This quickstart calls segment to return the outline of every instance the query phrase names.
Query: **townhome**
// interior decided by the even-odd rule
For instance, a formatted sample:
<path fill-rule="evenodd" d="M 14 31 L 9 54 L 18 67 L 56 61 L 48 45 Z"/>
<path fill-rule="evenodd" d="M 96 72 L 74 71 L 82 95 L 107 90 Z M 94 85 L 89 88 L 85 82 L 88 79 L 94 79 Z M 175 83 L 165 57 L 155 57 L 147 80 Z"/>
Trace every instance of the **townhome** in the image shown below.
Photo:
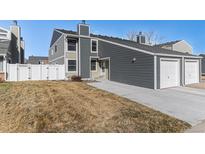
<path fill-rule="evenodd" d="M 181 52 L 174 49 L 169 49 L 159 46 L 152 46 L 146 43 L 146 40 L 143 35 L 136 36 L 138 41 L 137 42 L 115 37 L 98 35 L 90 33 L 90 25 L 86 24 L 77 24 L 77 31 L 73 31 L 61 29 L 54 29 L 49 51 L 49 64 L 64 64 L 66 75 L 68 78 L 75 74 L 85 79 L 109 80 L 134 85 L 154 89 L 158 89 L 179 86 L 183 86 L 187 84 L 196 83 L 200 82 L 201 70 L 201 57 L 196 55 L 192 55 L 189 50 Z"/>
<path fill-rule="evenodd" d="M 21 36 L 21 30 L 20 26 L 17 25 L 17 21 L 14 21 L 12 26 L 10 26 L 10 30 L 0 27 L 0 78 L 4 80 L 5 78 L 6 67 L 6 63 L 13 63 L 11 64 L 19 63 L 23 64 L 24 62 L 24 57 L 25 43 L 22 37 Z"/>

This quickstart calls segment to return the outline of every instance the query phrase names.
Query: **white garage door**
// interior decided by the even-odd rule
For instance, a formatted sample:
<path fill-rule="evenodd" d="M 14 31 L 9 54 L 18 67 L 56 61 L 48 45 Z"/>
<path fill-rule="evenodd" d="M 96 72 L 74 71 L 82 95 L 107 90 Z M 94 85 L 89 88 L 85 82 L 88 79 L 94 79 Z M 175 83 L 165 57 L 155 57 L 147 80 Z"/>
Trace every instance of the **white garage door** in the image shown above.
<path fill-rule="evenodd" d="M 180 84 L 180 66 L 179 59 L 161 59 L 160 62 L 160 88 L 165 88 L 179 86 Z"/>
<path fill-rule="evenodd" d="M 199 81 L 199 61 L 197 60 L 186 60 L 185 63 L 185 84 L 187 84 L 198 83 Z"/>

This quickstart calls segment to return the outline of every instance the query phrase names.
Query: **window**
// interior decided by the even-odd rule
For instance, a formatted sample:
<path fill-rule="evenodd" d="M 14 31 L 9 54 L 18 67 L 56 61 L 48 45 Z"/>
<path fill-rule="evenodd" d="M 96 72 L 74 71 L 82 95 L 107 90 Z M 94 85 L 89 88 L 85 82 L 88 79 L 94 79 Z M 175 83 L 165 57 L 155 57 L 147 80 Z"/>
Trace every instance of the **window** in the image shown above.
<path fill-rule="evenodd" d="M 3 70 L 3 57 L 1 55 L 0 60 L 0 72 L 4 71 Z"/>
<path fill-rule="evenodd" d="M 68 71 L 76 71 L 76 60 L 68 60 Z"/>
<path fill-rule="evenodd" d="M 68 51 L 76 51 L 76 45 L 77 41 L 73 39 L 68 39 Z"/>
<path fill-rule="evenodd" d="M 97 52 L 97 41 L 96 40 L 92 40 L 92 52 Z"/>
<path fill-rule="evenodd" d="M 53 49 L 51 49 L 51 55 L 53 55 Z"/>
<path fill-rule="evenodd" d="M 97 64 L 96 66 L 97 61 L 94 59 L 92 59 L 91 62 L 91 71 L 96 71 L 97 69 Z"/>
<path fill-rule="evenodd" d="M 55 52 L 57 52 L 57 45 L 55 45 Z"/>

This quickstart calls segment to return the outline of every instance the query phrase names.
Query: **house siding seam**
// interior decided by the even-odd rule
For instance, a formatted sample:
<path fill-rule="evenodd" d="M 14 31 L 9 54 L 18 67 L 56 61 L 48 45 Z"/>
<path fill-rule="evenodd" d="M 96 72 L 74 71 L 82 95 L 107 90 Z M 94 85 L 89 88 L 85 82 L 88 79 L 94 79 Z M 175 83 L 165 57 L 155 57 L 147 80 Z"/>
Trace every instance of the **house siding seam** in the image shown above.
<path fill-rule="evenodd" d="M 103 41 L 98 41 L 98 53 L 100 58 L 106 57 L 110 57 L 110 80 L 113 81 L 120 82 L 128 84 L 135 85 L 143 87 L 150 88 L 154 89 L 154 56 L 152 55 L 147 54 L 139 52 L 137 52 L 134 50 L 107 43 Z M 136 58 L 136 62 L 132 63 L 133 58 Z"/>

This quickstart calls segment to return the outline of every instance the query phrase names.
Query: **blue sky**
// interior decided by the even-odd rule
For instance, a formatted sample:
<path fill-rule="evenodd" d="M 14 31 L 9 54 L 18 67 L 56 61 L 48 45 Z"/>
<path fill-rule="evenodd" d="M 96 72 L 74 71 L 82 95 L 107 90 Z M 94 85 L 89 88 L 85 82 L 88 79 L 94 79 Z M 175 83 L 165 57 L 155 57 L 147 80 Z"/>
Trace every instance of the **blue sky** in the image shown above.
<path fill-rule="evenodd" d="M 159 21 L 155 20 L 154 21 L 148 20 L 144 21 L 140 20 L 133 20 L 129 21 L 125 20 L 120 21 L 118 20 L 87 20 L 86 23 L 90 24 L 92 33 L 113 36 L 126 38 L 126 34 L 131 31 L 156 31 L 159 35 L 164 37 L 164 42 L 169 41 L 182 39 L 187 41 L 192 45 L 194 54 L 205 53 L 205 21 L 186 21 L 178 20 L 180 21 L 168 20 L 169 21 L 163 20 Z M 26 57 L 32 55 L 47 56 L 50 42 L 52 34 L 54 28 L 60 28 L 72 30 L 76 30 L 76 25 L 82 21 L 70 20 L 66 20 L 68 21 L 62 20 L 19 20 L 18 23 L 21 27 L 22 31 L 22 35 L 26 43 Z M 9 30 L 9 26 L 13 23 L 10 21 L 0 20 L 0 27 L 3 27 Z"/>

